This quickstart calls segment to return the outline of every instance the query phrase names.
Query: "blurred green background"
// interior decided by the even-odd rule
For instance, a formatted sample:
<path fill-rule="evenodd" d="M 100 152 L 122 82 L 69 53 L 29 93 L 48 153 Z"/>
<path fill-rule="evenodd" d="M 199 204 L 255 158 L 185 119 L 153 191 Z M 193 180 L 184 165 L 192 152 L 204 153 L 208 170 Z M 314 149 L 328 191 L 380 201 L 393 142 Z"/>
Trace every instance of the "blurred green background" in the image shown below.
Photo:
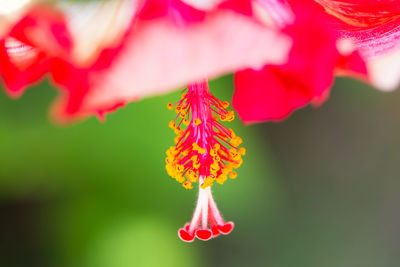
<path fill-rule="evenodd" d="M 245 266 L 298 267 L 400 267 L 399 161 L 400 157 L 400 92 L 383 93 L 353 80 L 338 78 L 335 83 L 330 100 L 319 109 L 308 107 L 297 112 L 284 122 L 244 126 L 238 119 L 230 125 L 243 138 L 247 153 L 237 179 L 213 187 L 216 200 L 226 219 L 235 221 L 236 228 L 231 234 L 206 242 L 182 243 L 177 236 L 177 229 L 190 219 L 196 199 L 196 190 L 187 191 L 167 175 L 164 169 L 165 151 L 173 142 L 174 135 L 167 125 L 173 114 L 166 109 L 166 104 L 180 97 L 178 93 L 146 99 L 129 105 L 108 116 L 106 123 L 101 123 L 95 118 L 66 127 L 55 126 L 48 119 L 48 107 L 57 94 L 47 82 L 31 89 L 19 100 L 11 100 L 2 93 L 0 101 L 0 266 L 11 267 L 153 267 Z M 210 83 L 213 92 L 222 99 L 230 99 L 232 92 L 232 76 L 227 76 Z"/>

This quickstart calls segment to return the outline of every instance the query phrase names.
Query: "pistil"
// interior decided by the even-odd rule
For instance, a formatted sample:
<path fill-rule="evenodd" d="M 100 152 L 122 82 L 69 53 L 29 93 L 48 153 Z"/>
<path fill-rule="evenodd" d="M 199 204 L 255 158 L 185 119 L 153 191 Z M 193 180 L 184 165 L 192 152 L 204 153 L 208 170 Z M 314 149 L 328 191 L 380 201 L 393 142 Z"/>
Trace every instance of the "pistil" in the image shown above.
<path fill-rule="evenodd" d="M 207 80 L 203 80 L 192 84 L 182 91 L 182 99 L 174 104 L 169 103 L 167 107 L 177 113 L 176 118 L 168 124 L 174 131 L 176 135 L 175 141 L 176 145 L 167 149 L 166 168 L 168 174 L 179 182 L 187 189 L 192 189 L 195 182 L 199 181 L 199 192 L 198 201 L 191 221 L 178 231 L 179 238 L 190 243 L 196 237 L 201 240 L 207 240 L 220 234 L 228 234 L 233 228 L 233 222 L 225 223 L 212 196 L 210 187 L 215 181 L 222 185 L 228 178 L 235 179 L 237 174 L 234 170 L 242 164 L 242 157 L 247 150 L 237 147 L 242 143 L 242 139 L 235 134 L 233 130 L 225 127 L 222 122 L 231 121 L 235 118 L 233 111 L 228 111 L 229 103 L 221 101 L 210 93 Z"/>

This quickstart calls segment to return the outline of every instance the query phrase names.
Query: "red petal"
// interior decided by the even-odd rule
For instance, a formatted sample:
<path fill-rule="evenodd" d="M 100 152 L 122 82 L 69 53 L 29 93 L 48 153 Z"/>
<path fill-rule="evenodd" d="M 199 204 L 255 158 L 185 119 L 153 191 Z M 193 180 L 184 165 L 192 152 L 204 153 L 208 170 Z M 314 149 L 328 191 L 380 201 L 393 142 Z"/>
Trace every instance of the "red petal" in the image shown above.
<path fill-rule="evenodd" d="M 72 49 L 73 44 L 63 16 L 61 13 L 54 9 L 44 5 L 40 5 L 33 8 L 10 30 L 9 36 L 16 38 L 20 41 L 47 53 L 48 55 L 60 57 L 62 56 L 67 57 L 67 53 Z"/>
<path fill-rule="evenodd" d="M 336 24 L 340 25 L 342 37 L 350 39 L 354 42 L 361 53 L 363 57 L 371 58 L 377 55 L 381 55 L 400 48 L 400 5 L 398 0 L 381 0 L 377 1 L 355 0 L 343 1 L 333 0 L 317 0 L 326 10 L 330 14 L 337 18 Z"/>
<path fill-rule="evenodd" d="M 249 123 L 266 121 L 267 120 L 278 121 L 285 118 L 295 109 L 306 105 L 311 99 L 311 97 L 305 88 L 301 86 L 295 78 L 282 72 L 277 67 L 266 67 L 259 71 L 247 70 L 236 73 L 234 78 L 235 82 L 235 90 L 232 102 L 234 107 L 242 120 Z"/>
<path fill-rule="evenodd" d="M 228 0 L 226 1 L 222 1 L 220 5 L 218 6 L 221 8 L 225 8 L 230 9 L 242 14 L 250 16 L 251 14 L 252 16 L 252 1 L 248 0 Z"/>
<path fill-rule="evenodd" d="M 315 0 L 318 2 L 326 9 L 328 13 L 336 17 L 349 26 L 346 27 L 369 28 L 375 28 L 388 22 L 400 18 L 400 8 L 399 1 L 393 0 L 375 0 L 371 1 L 361 0 L 348 0 L 344 1 L 332 0 Z"/>
<path fill-rule="evenodd" d="M 368 78 L 368 72 L 366 64 L 364 60 L 363 60 L 358 52 L 354 52 L 349 55 L 345 56 L 340 56 L 337 64 L 336 65 L 336 73 L 342 75 L 354 76 L 363 80 L 367 80 Z"/>
<path fill-rule="evenodd" d="M 339 54 L 336 47 L 335 29 L 331 26 L 329 18 L 325 15 L 321 7 L 311 2 L 298 1 L 305 4 L 295 6 L 296 20 L 293 25 L 288 26 L 285 30 L 292 38 L 294 43 L 287 63 L 282 65 L 268 65 L 259 71 L 247 70 L 235 73 L 235 93 L 233 99 L 233 104 L 242 119 L 247 122 L 254 122 L 268 120 L 278 121 L 284 119 L 295 110 L 304 106 L 315 99 L 321 100 L 330 95 L 328 91 L 333 81 L 334 70 L 339 58 Z"/>
<path fill-rule="evenodd" d="M 45 59 L 45 55 L 31 47 L 27 46 L 23 46 L 23 43 L 19 48 L 17 41 L 7 44 L 8 41 L 0 41 L 0 74 L 5 85 L 4 87 L 7 93 L 12 97 L 18 97 L 23 93 L 26 86 L 34 83 L 40 80 L 48 69 L 48 63 Z M 12 45 L 17 45 L 15 50 Z"/>
<path fill-rule="evenodd" d="M 174 17 L 175 23 L 190 22 L 199 21 L 203 20 L 205 16 L 205 12 L 197 9 L 187 4 L 180 0 L 172 0 L 168 1 L 162 0 L 147 0 L 138 16 L 142 19 L 153 19 L 158 18 L 164 16 L 169 16 Z"/>
<path fill-rule="evenodd" d="M 68 53 L 72 46 L 66 25 L 63 17 L 60 13 L 45 6 L 40 6 L 33 8 L 18 21 L 9 31 L 0 43 L 0 48 L 1 52 L 0 59 L 1 60 L 0 73 L 3 78 L 7 91 L 10 95 L 15 97 L 20 95 L 27 86 L 38 81 L 49 69 L 49 62 L 51 57 L 58 56 L 64 56 Z"/>

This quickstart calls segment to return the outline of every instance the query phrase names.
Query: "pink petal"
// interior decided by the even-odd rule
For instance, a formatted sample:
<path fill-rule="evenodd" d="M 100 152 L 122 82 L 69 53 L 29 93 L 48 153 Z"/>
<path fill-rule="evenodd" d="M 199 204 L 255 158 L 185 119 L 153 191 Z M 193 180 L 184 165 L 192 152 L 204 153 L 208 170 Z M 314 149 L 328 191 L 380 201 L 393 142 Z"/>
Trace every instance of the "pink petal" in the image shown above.
<path fill-rule="evenodd" d="M 186 84 L 191 81 L 206 77 L 210 78 L 239 69 L 250 67 L 258 68 L 267 63 L 284 63 L 291 44 L 290 40 L 286 36 L 257 23 L 249 18 L 230 11 L 220 11 L 209 14 L 203 22 L 189 24 L 181 27 L 169 19 L 164 18 L 148 21 L 138 21 L 126 40 L 123 49 L 113 63 L 110 69 L 90 74 L 91 89 L 84 98 L 82 104 L 74 114 L 65 112 L 66 99 L 61 99 L 56 108 L 55 112 L 59 120 L 72 115 L 81 116 L 96 113 L 100 110 L 107 109 L 118 103 L 125 103 L 139 98 L 168 92 Z"/>

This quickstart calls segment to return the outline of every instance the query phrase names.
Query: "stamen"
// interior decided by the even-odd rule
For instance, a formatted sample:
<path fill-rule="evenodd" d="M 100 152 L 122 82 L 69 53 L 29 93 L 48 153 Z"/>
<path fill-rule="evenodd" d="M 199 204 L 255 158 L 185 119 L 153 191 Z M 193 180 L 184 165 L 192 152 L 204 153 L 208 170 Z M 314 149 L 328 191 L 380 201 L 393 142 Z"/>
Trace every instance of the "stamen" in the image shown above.
<path fill-rule="evenodd" d="M 174 130 L 176 136 L 175 140 L 176 145 L 171 147 L 167 150 L 166 167 L 168 174 L 179 182 L 187 189 L 192 189 L 195 182 L 199 181 L 199 192 L 198 201 L 191 221 L 178 231 L 179 237 L 186 242 L 192 242 L 196 237 L 201 240 L 208 240 L 221 234 L 227 234 L 231 232 L 234 226 L 233 222 L 225 223 L 212 196 L 210 187 L 215 181 L 222 185 L 228 178 L 235 179 L 238 174 L 232 170 L 238 168 L 243 162 L 241 156 L 245 155 L 246 149 L 237 147 L 242 143 L 242 139 L 236 135 L 232 129 L 228 129 L 220 121 L 232 121 L 235 117 L 233 111 L 228 111 L 229 103 L 220 101 L 210 93 L 207 81 L 205 80 L 190 85 L 182 91 L 182 99 L 174 104 L 168 103 L 167 108 L 178 113 L 175 119 L 169 123 L 169 127 Z M 186 129 L 180 128 L 186 126 Z"/>
<path fill-rule="evenodd" d="M 179 182 L 187 189 L 193 188 L 191 184 L 197 181 L 199 176 L 205 177 L 201 184 L 201 188 L 205 188 L 212 185 L 215 180 L 221 184 L 226 181 L 225 177 L 232 177 L 236 178 L 236 174 L 233 170 L 241 165 L 242 161 L 241 157 L 246 149 L 237 147 L 242 143 L 242 139 L 236 135 L 232 129 L 228 129 L 217 120 L 226 121 L 232 121 L 234 118 L 234 112 L 226 110 L 229 105 L 227 101 L 222 102 L 211 94 L 209 90 L 207 80 L 189 85 L 186 89 L 182 91 L 182 99 L 174 104 L 168 103 L 167 108 L 175 111 L 177 115 L 174 121 L 170 121 L 169 126 L 174 131 L 177 136 L 175 140 L 176 145 L 167 150 L 166 168 L 169 175 L 174 178 Z M 241 152 L 231 152 L 233 149 Z M 180 128 L 187 126 L 186 130 Z"/>

